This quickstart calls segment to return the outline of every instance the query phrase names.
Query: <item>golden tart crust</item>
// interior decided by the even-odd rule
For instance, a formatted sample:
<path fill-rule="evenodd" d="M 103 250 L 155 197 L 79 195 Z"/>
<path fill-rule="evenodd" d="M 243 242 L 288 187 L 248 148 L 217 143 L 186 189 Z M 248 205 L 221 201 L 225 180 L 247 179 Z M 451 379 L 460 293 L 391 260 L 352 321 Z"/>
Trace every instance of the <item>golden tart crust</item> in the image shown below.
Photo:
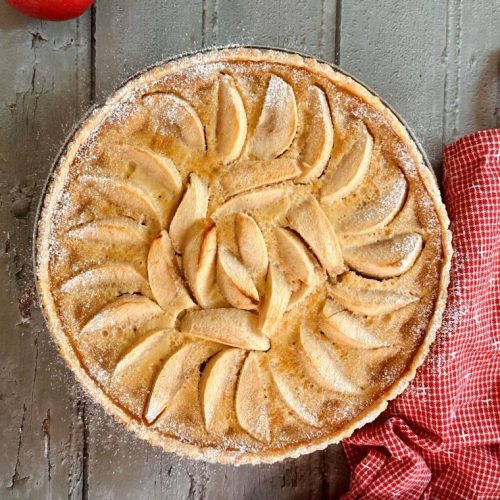
<path fill-rule="evenodd" d="M 116 419 L 151 443 L 193 458 L 232 464 L 272 462 L 320 449 L 347 436 L 377 416 L 406 387 L 426 355 L 440 322 L 446 299 L 451 250 L 447 216 L 434 178 L 404 126 L 378 98 L 351 78 L 313 59 L 274 50 L 238 48 L 213 51 L 184 57 L 153 68 L 129 81 L 85 120 L 66 147 L 51 178 L 40 214 L 36 243 L 36 282 L 49 328 L 67 363 L 87 390 Z"/>

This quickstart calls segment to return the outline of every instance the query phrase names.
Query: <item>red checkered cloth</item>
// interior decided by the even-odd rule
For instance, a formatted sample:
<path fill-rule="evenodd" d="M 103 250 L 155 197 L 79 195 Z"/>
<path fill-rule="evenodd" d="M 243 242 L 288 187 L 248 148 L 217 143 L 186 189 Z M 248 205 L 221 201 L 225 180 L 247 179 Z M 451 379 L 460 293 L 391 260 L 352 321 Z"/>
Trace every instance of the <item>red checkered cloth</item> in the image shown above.
<path fill-rule="evenodd" d="M 344 449 L 352 472 L 350 488 L 344 499 L 384 499 L 396 497 L 404 499 L 500 499 L 500 129 L 475 133 L 447 146 L 444 152 L 444 180 L 445 200 L 452 223 L 454 254 L 448 302 L 442 325 L 428 357 L 408 389 L 389 405 L 388 409 L 374 422 L 366 426 L 344 441 Z"/>

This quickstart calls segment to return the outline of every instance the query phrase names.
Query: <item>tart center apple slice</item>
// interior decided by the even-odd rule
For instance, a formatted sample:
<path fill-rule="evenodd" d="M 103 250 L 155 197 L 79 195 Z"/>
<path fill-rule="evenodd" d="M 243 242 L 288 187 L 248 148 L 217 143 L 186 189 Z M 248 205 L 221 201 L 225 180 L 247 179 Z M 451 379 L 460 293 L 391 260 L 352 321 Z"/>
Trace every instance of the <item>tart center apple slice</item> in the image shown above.
<path fill-rule="evenodd" d="M 188 310 L 181 321 L 181 331 L 196 337 L 202 338 L 230 346 L 237 347 L 248 350 L 267 351 L 270 346 L 269 339 L 258 329 L 258 319 L 256 315 L 248 311 L 234 308 L 219 308 L 215 309 L 195 310 Z"/>

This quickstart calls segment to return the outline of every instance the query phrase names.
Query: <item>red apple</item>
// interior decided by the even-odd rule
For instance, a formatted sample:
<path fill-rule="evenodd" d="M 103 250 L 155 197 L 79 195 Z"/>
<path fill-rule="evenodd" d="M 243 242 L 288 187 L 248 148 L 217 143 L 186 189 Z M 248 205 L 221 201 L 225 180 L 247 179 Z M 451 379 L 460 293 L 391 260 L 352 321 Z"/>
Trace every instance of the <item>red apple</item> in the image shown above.
<path fill-rule="evenodd" d="M 89 6 L 93 4 L 95 0 L 6 0 L 6 2 L 19 11 L 29 16 L 41 19 L 62 21 L 80 16 Z"/>

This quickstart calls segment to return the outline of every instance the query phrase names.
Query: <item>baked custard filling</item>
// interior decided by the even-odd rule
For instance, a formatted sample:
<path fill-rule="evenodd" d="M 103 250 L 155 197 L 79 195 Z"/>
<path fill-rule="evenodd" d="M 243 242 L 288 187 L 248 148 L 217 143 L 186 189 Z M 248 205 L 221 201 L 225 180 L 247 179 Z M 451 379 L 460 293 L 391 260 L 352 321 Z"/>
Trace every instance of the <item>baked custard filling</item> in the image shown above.
<path fill-rule="evenodd" d="M 405 127 L 379 99 L 353 80 L 325 64 L 285 52 L 242 48 L 220 50 L 183 58 L 155 67 L 130 81 L 86 119 L 67 146 L 55 170 L 41 211 L 37 239 L 37 285 L 49 328 L 69 366 L 90 393 L 106 410 L 146 440 L 190 457 L 229 463 L 271 462 L 326 447 L 377 416 L 408 383 L 423 360 L 440 322 L 445 302 L 451 250 L 447 216 L 435 182 Z"/>

